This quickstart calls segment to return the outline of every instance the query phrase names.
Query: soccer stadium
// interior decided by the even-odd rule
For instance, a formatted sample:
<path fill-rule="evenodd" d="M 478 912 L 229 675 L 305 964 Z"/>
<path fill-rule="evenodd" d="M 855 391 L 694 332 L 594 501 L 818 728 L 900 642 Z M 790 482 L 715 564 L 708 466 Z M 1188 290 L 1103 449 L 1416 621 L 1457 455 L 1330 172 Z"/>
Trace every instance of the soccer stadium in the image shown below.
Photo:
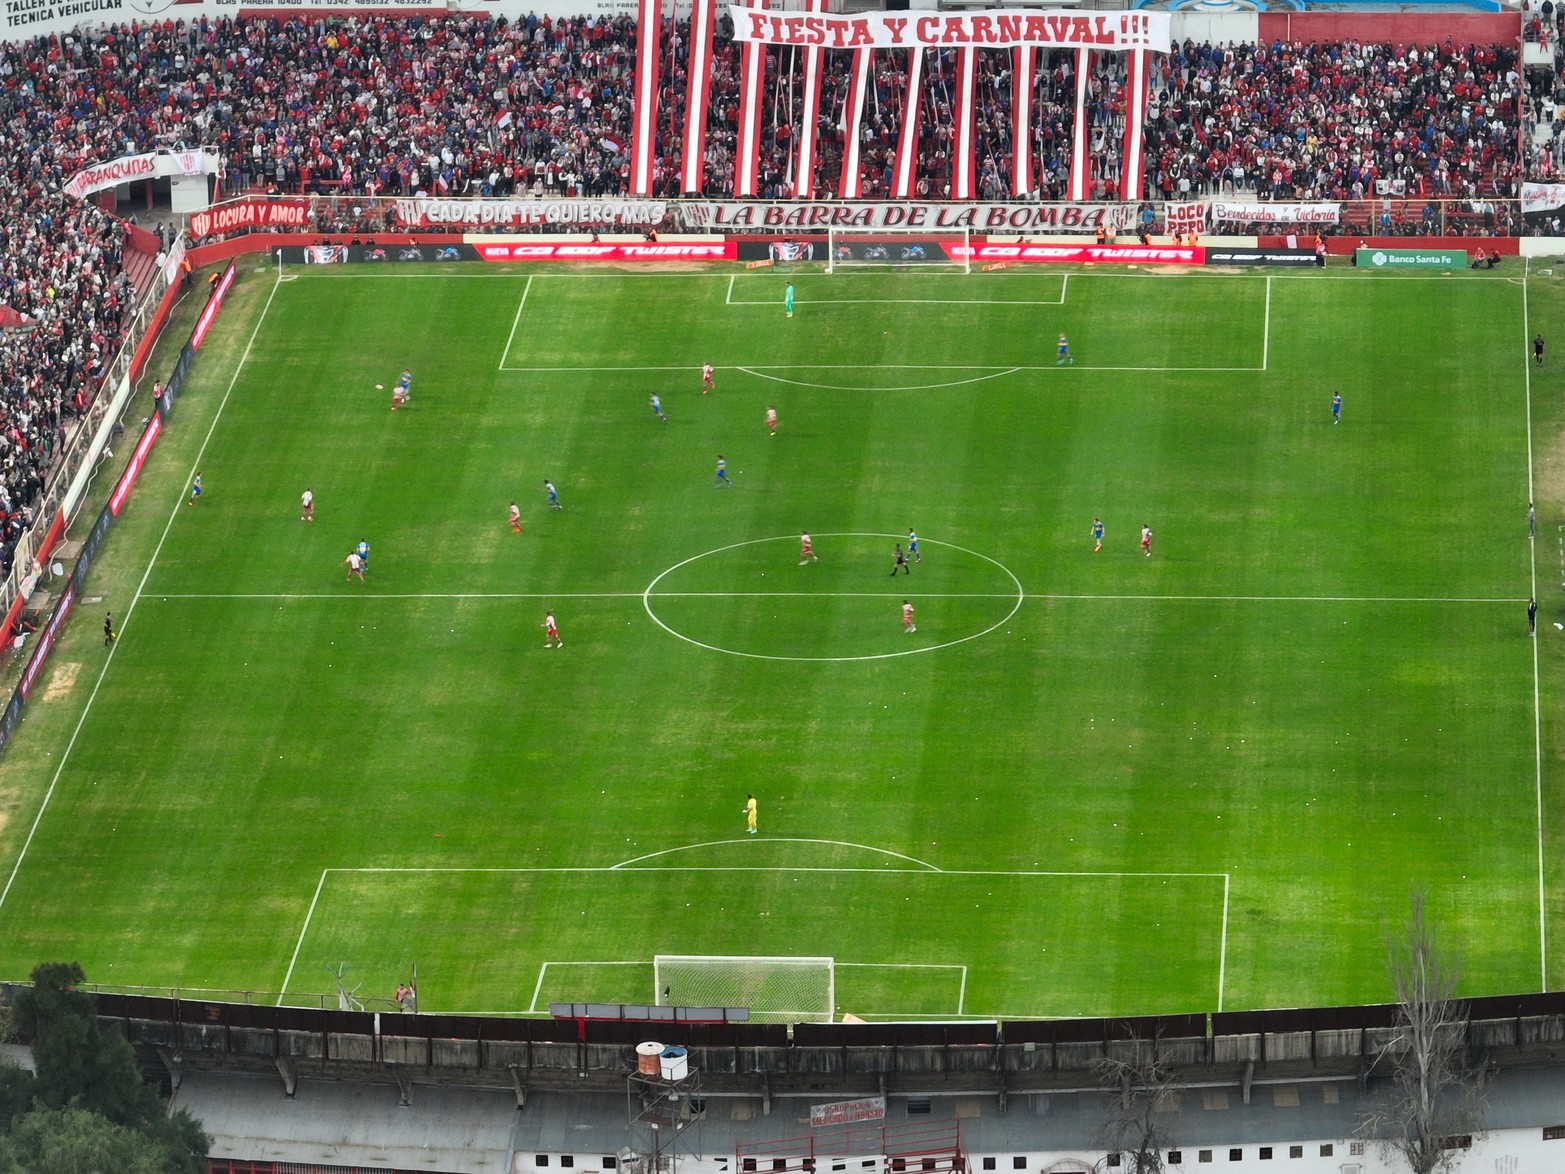
<path fill-rule="evenodd" d="M 4 11 L 0 191 L 0 605 L 0 1171 L 865 1174 L 1244 1172 L 1559 1171 L 1565 1127 L 1565 726 L 1565 11 L 1549 2 L 1085 4 L 609 1 L 228 5 L 216 0 L 38 1 Z"/>

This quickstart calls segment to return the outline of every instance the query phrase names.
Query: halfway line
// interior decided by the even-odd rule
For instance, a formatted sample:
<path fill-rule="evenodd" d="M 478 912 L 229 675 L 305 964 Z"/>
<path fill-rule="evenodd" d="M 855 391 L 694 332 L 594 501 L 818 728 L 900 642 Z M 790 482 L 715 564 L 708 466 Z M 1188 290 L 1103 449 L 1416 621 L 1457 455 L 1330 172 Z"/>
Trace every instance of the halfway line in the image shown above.
<path fill-rule="evenodd" d="M 1250 595 L 1104 594 L 1024 592 L 1023 599 L 1102 601 L 1333 603 L 1438 604 L 1501 604 L 1512 606 L 1522 601 L 1509 597 L 1387 597 Z M 145 594 L 161 600 L 182 599 L 290 600 L 417 599 L 448 600 L 477 599 L 643 599 L 649 592 L 639 591 L 569 592 L 527 592 L 401 593 L 352 591 L 325 593 L 207 593 L 149 592 Z M 654 591 L 649 594 L 661 598 L 802 597 L 825 598 L 885 598 L 889 593 L 908 598 L 1017 598 L 1016 592 L 868 592 L 716 591 L 700 592 Z"/>

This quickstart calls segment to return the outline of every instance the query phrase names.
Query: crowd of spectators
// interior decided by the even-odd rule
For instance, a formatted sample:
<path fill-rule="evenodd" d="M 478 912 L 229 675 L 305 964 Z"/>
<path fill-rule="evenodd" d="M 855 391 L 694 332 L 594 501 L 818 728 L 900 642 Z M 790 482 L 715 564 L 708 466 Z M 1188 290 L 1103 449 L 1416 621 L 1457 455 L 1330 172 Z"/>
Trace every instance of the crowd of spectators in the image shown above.
<path fill-rule="evenodd" d="M 1149 101 L 1147 145 L 1148 196 L 1159 199 L 1246 192 L 1277 200 L 1363 200 L 1377 195 L 1492 200 L 1516 195 L 1522 87 L 1517 48 L 1503 45 L 1457 46 L 1449 40 L 1439 45 L 1398 49 L 1370 43 L 1198 45 L 1187 42 L 1159 62 Z"/>
<path fill-rule="evenodd" d="M 1460 46 L 1450 42 L 1405 49 L 1350 41 L 1318 46 L 1299 44 L 1176 45 L 1171 54 L 1154 58 L 1147 115 L 1144 197 L 1176 200 L 1239 194 L 1275 200 L 1371 201 L 1379 198 L 1490 201 L 1514 197 L 1521 174 L 1518 157 L 1523 87 L 1517 51 L 1509 45 Z M 1076 93 L 1073 52 L 1044 51 L 1033 93 L 1033 170 L 1021 187 L 1034 199 L 1063 199 L 1070 176 Z M 790 195 L 804 95 L 803 50 L 767 47 L 758 189 L 763 199 Z M 975 164 L 978 197 L 1006 199 L 1012 190 L 1011 59 L 1007 52 L 980 50 L 976 55 Z M 1120 183 L 1128 82 L 1122 55 L 1095 55 L 1086 90 L 1086 190 L 1093 199 L 1112 198 Z M 907 52 L 877 50 L 860 133 L 864 196 L 885 196 L 894 170 L 908 70 Z M 950 195 L 956 52 L 928 51 L 921 99 L 914 195 L 938 199 Z M 709 192 L 731 191 L 737 132 L 739 57 L 724 19 L 715 48 L 705 167 Z M 678 193 L 677 155 L 683 128 L 689 24 L 664 22 L 658 194 Z M 825 52 L 817 134 L 817 166 L 808 188 L 819 195 L 838 190 L 850 53 Z"/>
<path fill-rule="evenodd" d="M 124 25 L 0 46 L 0 301 L 24 318 L 0 336 L 0 561 L 7 564 L 70 416 L 80 414 L 116 348 L 130 297 L 123 270 L 124 229 L 89 202 L 66 198 L 62 185 L 82 165 L 157 148 L 211 146 L 224 158 L 226 190 L 359 195 L 614 196 L 628 191 L 636 28 L 630 15 L 567 18 L 402 17 L 375 13 L 331 20 L 202 20 Z M 1147 117 L 1146 199 L 1237 194 L 1280 200 L 1464 199 L 1481 207 L 1514 195 L 1520 178 L 1556 179 L 1564 169 L 1565 10 L 1544 0 L 1529 18 L 1529 36 L 1555 44 L 1556 67 L 1524 85 L 1514 46 L 1299 44 L 1182 45 L 1154 60 Z M 1032 199 L 1064 199 L 1071 165 L 1076 93 L 1073 52 L 1042 52 L 1033 96 L 1032 169 L 1021 185 Z M 767 46 L 758 183 L 762 197 L 790 196 L 804 94 L 803 51 Z M 975 81 L 976 195 L 1003 200 L 1014 190 L 1011 55 L 980 50 Z M 860 129 L 863 196 L 883 199 L 891 190 L 906 99 L 908 54 L 876 49 Z M 914 195 L 938 200 L 951 194 L 956 62 L 954 50 L 928 52 L 920 101 Z M 1123 58 L 1097 54 L 1086 88 L 1087 181 L 1091 198 L 1111 197 L 1121 174 L 1127 83 Z M 739 125 L 740 52 L 725 14 L 714 47 L 703 173 L 709 195 L 731 193 Z M 691 29 L 684 19 L 662 23 L 655 193 L 678 195 Z M 851 54 L 824 52 L 816 166 L 804 188 L 823 197 L 840 189 Z M 349 208 L 317 227 L 374 229 Z"/>
<path fill-rule="evenodd" d="M 1530 68 L 1525 71 L 1527 98 L 1521 141 L 1522 164 L 1526 181 L 1549 184 L 1565 183 L 1565 3 L 1557 7 L 1553 0 L 1528 1 L 1524 29 L 1524 41 L 1541 46 L 1548 54 L 1552 64 L 1543 68 Z M 1529 230 L 1540 235 L 1565 236 L 1565 209 L 1552 208 L 1528 218 L 1531 222 Z"/>
<path fill-rule="evenodd" d="M 0 333 L 0 569 L 10 570 L 18 537 L 27 529 L 71 417 L 82 415 L 120 344 L 131 295 L 122 269 L 125 229 L 93 204 L 65 195 L 62 183 L 86 160 L 119 154 L 111 120 L 76 119 L 57 75 L 38 46 L 0 46 L 0 219 L 0 298 L 9 326 Z"/>

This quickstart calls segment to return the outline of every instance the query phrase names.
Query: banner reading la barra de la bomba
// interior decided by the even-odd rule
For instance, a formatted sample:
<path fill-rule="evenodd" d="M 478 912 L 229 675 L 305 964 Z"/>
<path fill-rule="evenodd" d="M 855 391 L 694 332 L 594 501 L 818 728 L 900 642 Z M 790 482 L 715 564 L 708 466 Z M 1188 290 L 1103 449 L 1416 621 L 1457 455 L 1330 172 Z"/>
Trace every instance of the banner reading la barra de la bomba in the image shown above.
<path fill-rule="evenodd" d="M 1017 46 L 1088 48 L 1112 51 L 1139 49 L 1167 52 L 1170 48 L 1171 20 L 1169 12 L 1080 12 L 1049 10 L 991 10 L 963 13 L 900 13 L 872 12 L 859 14 L 793 13 L 729 6 L 737 41 L 834 49 L 967 46 L 995 48 Z"/>

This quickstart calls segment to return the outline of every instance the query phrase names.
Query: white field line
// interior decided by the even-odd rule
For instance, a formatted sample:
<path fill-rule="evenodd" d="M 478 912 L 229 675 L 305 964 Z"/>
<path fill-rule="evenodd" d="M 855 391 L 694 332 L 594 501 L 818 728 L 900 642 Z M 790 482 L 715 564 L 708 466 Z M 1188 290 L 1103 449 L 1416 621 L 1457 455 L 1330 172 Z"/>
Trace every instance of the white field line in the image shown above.
<path fill-rule="evenodd" d="M 942 871 L 936 866 L 920 859 L 894 851 L 851 842 L 827 839 L 800 837 L 771 837 L 771 842 L 810 844 L 849 848 L 896 858 L 918 866 L 925 871 L 936 872 Z M 622 870 L 649 860 L 679 852 L 692 851 L 751 842 L 745 838 L 734 838 L 722 840 L 689 844 L 644 854 L 621 862 L 610 867 L 611 871 Z M 906 871 L 901 869 L 880 869 L 875 871 Z"/>
<path fill-rule="evenodd" d="M 534 991 L 527 1009 L 529 1013 L 535 1013 L 537 1008 L 537 1002 L 544 983 L 549 963 L 546 961 L 540 964 L 539 972 Z"/>
<path fill-rule="evenodd" d="M 299 933 L 279 994 L 277 1005 L 282 1005 L 304 941 L 312 920 L 330 869 L 323 869 Z"/>
<path fill-rule="evenodd" d="M 1265 284 L 1265 305 L 1263 329 L 1263 341 L 1261 370 L 1267 370 L 1269 365 L 1269 345 L 1272 293 L 1272 276 L 1267 274 Z"/>
<path fill-rule="evenodd" d="M 1226 972 L 1226 951 L 1228 936 L 1231 882 L 1229 873 L 1223 873 L 1223 902 L 1217 1000 L 1217 1011 L 1222 1012 L 1223 1006 Z"/>
<path fill-rule="evenodd" d="M 644 962 L 634 961 L 545 961 L 540 964 L 539 974 L 532 997 L 526 1013 L 531 1014 L 538 1013 L 537 1004 L 546 976 L 547 969 L 552 965 L 558 967 L 581 966 L 652 966 L 653 962 L 649 960 Z"/>
<path fill-rule="evenodd" d="M 502 352 L 501 358 L 497 369 L 501 371 L 523 369 L 506 367 L 506 361 L 510 354 L 515 335 L 519 327 L 520 319 L 532 286 L 533 276 L 529 275 L 525 285 L 513 320 L 513 324 Z"/>
<path fill-rule="evenodd" d="M 955 970 L 960 972 L 957 1005 L 954 1014 L 959 1017 L 964 1015 L 965 996 L 968 974 L 968 965 L 962 964 L 899 963 L 846 962 L 833 959 L 834 968 L 892 969 Z M 886 1019 L 901 1019 L 905 1017 L 889 1011 L 872 1013 Z"/>
<path fill-rule="evenodd" d="M 1067 268 L 1061 276 L 1100 279 L 1166 280 L 1171 276 L 1235 282 L 1259 282 L 1270 276 L 1289 281 L 1317 282 L 1321 281 L 1356 282 L 1368 289 L 1390 281 L 1452 281 L 1452 275 L 1437 272 L 1384 274 L 1336 273 L 1318 271 L 1266 273 L 1215 273 L 1195 267 L 1182 274 L 1155 273 L 1131 267 L 1120 270 L 1105 268 L 1091 270 Z M 527 262 L 510 262 L 441 272 L 418 266 L 380 268 L 373 265 L 311 266 L 312 275 L 331 281 L 359 279 L 512 280 L 524 269 L 501 268 L 509 263 L 526 267 Z M 731 273 L 725 269 L 703 272 L 664 271 L 649 269 L 577 269 L 566 271 L 533 270 L 529 277 L 576 280 L 641 278 L 667 280 L 719 280 L 725 275 L 742 280 L 775 280 L 774 272 L 753 274 Z M 1041 263 L 1030 268 L 1016 267 L 981 277 L 987 280 L 1015 280 L 1019 274 L 1045 275 L 1052 266 Z M 930 265 L 918 271 L 922 277 L 966 277 L 959 267 Z M 1501 282 L 1518 285 L 1516 279 L 1488 273 L 1478 276 L 1463 275 L 1461 282 Z M 883 276 L 886 269 L 907 270 L 907 265 L 859 266 L 866 276 Z M 828 276 L 823 269 L 800 268 L 798 274 Z M 832 277 L 852 276 L 853 270 L 838 270 Z"/>
<path fill-rule="evenodd" d="M 913 298 L 898 299 L 886 298 L 861 298 L 827 299 L 811 298 L 804 304 L 809 306 L 862 305 L 909 305 L 978 306 L 990 309 L 1012 306 L 1022 307 L 1057 306 L 1063 304 L 1056 300 L 1033 300 L 935 299 Z M 775 300 L 736 300 L 726 304 L 741 307 L 775 307 Z"/>
<path fill-rule="evenodd" d="M 340 592 L 308 593 L 204 593 L 150 592 L 147 597 L 162 600 L 316 600 L 369 601 L 373 600 L 580 599 L 704 598 L 771 598 L 802 597 L 825 598 L 886 598 L 889 593 L 902 598 L 948 599 L 973 598 L 1018 598 L 1015 592 L 987 593 L 936 592 L 912 593 L 898 590 L 885 593 L 859 592 L 689 592 L 667 591 L 399 593 L 347 590 Z M 1509 597 L 1413 597 L 1130 594 L 1096 594 L 1024 592 L 1022 599 L 1097 602 L 1159 602 L 1372 604 L 1515 605 L 1527 601 Z"/>
<path fill-rule="evenodd" d="M 849 962 L 833 959 L 833 965 L 837 968 L 913 969 L 939 969 L 966 970 L 966 966 L 962 964 L 902 963 L 856 962 Z"/>
<path fill-rule="evenodd" d="M 123 637 L 167 538 L 184 502 L 186 489 L 201 466 L 203 456 L 243 371 L 255 342 L 263 326 L 280 285 L 275 282 L 195 458 L 175 497 L 174 505 L 152 555 L 120 622 L 119 636 Z M 111 646 L 102 668 L 65 748 L 5 885 L 0 891 L 0 909 L 4 906 L 65 768 L 122 641 L 117 639 Z"/>
<path fill-rule="evenodd" d="M 762 379 L 782 384 L 819 390 L 831 390 L 857 392 L 868 390 L 879 392 L 930 391 L 961 387 L 1005 377 L 1016 373 L 1020 368 L 1005 368 L 963 379 L 949 380 L 941 382 L 883 386 L 867 389 L 861 386 L 848 384 L 836 384 L 794 379 L 766 374 L 759 370 L 738 366 L 737 371 Z"/>
<path fill-rule="evenodd" d="M 745 866 L 659 865 L 628 867 L 623 863 L 609 866 L 348 866 L 327 868 L 326 873 L 376 875 L 505 874 L 512 875 L 613 873 L 617 874 L 699 872 L 752 872 L 896 875 L 916 874 L 918 870 L 902 868 L 867 868 L 844 866 L 759 865 Z M 1094 879 L 1191 879 L 1226 880 L 1228 873 L 1213 871 L 1112 871 L 943 869 L 933 868 L 929 874 L 947 877 Z M 775 837 L 728 842 L 750 844 L 812 842 Z M 883 849 L 869 849 L 883 854 L 900 855 Z"/>
<path fill-rule="evenodd" d="M 1543 751 L 1541 733 L 1541 691 L 1538 647 L 1539 639 L 1535 632 L 1531 642 L 1534 714 L 1536 844 L 1538 873 L 1540 959 L 1540 991 L 1548 991 L 1547 928 L 1543 791 Z M 1522 316 L 1523 338 L 1520 347 L 1524 372 L 1524 397 L 1527 449 L 1527 498 L 1530 504 L 1535 502 L 1533 443 L 1531 416 L 1531 372 L 1528 285 L 1522 281 L 1523 312 Z M 1537 594 L 1537 553 L 1535 536 L 1529 535 L 1530 598 L 1535 601 Z M 1561 561 L 1565 566 L 1565 546 L 1562 546 Z M 1562 573 L 1562 585 L 1565 585 L 1565 573 Z"/>
<path fill-rule="evenodd" d="M 804 371 L 825 372 L 867 370 L 905 370 L 943 372 L 956 371 L 982 373 L 983 379 L 1018 373 L 1040 373 L 1060 370 L 1053 364 L 1032 365 L 954 364 L 908 364 L 714 363 L 714 370 L 728 369 L 785 382 L 789 380 L 762 374 L 768 371 Z M 559 373 L 565 372 L 582 375 L 628 373 L 634 374 L 692 370 L 692 364 L 598 366 L 590 365 L 499 367 L 502 372 L 536 374 Z M 1077 361 L 1070 370 L 1117 372 L 1190 373 L 1251 373 L 1265 371 L 1265 366 L 1181 366 L 1088 365 Z M 868 386 L 847 388 L 856 391 L 934 390 L 957 384 L 936 384 L 889 388 Z"/>

